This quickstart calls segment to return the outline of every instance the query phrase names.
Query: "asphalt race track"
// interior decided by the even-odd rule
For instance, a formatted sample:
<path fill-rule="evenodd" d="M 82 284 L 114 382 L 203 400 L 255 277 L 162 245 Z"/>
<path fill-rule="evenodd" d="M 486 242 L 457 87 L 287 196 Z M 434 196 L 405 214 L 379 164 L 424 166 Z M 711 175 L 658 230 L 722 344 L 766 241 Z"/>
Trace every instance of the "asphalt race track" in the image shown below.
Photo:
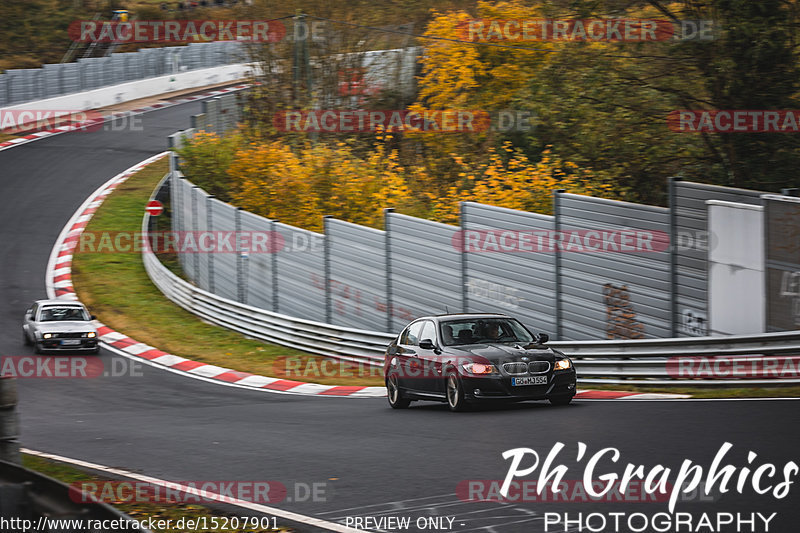
<path fill-rule="evenodd" d="M 753 469 L 772 462 L 781 473 L 786 462 L 797 461 L 800 438 L 800 403 L 793 401 L 577 401 L 564 409 L 536 403 L 453 414 L 442 404 L 415 404 L 407 411 L 391 411 L 385 400 L 282 395 L 225 387 L 143 365 L 139 375 L 69 380 L 18 380 L 22 446 L 169 480 L 200 480 L 281 481 L 289 490 L 288 499 L 273 506 L 336 523 L 354 517 L 413 517 L 409 531 L 420 531 L 413 520 L 420 516 L 454 518 L 452 526 L 431 529 L 439 531 L 532 532 L 565 530 L 563 525 L 544 528 L 543 513 L 635 513 L 653 514 L 668 511 L 666 502 L 510 502 L 461 502 L 455 491 L 461 481 L 504 479 L 510 463 L 502 458 L 503 451 L 521 446 L 536 449 L 542 462 L 556 441 L 567 445 L 555 461 L 569 468 L 565 480 L 581 480 L 588 456 L 608 446 L 620 449 L 620 462 L 601 461 L 595 473 L 623 473 L 625 464 L 643 465 L 646 472 L 658 465 L 678 469 L 687 458 L 707 470 L 715 454 L 726 441 L 734 445 L 722 463 Z M 199 101 L 144 114 L 142 131 L 67 133 L 0 152 L 0 233 L 4 249 L 0 261 L 0 355 L 23 355 L 33 353 L 22 344 L 20 326 L 24 310 L 32 300 L 45 297 L 45 267 L 55 238 L 74 211 L 95 188 L 116 174 L 166 148 L 166 136 L 189 125 L 189 116 L 200 111 Z M 711 501 L 679 502 L 676 509 L 698 516 L 702 513 L 776 513 L 768 532 L 797 532 L 800 521 L 800 489 L 793 486 L 787 498 L 755 494 L 748 479 L 741 496 L 735 489 Z M 132 362 L 103 349 L 102 356 L 107 369 L 129 367 Z M 313 482 L 326 484 L 316 501 L 296 501 Z M 577 462 L 578 441 L 588 445 L 587 458 Z M 739 531 L 766 531 L 758 519 L 754 528 L 744 525 Z M 759 454 L 749 466 L 747 451 Z M 534 481 L 540 470 L 524 479 Z M 738 531 L 734 525 L 719 531 Z"/>

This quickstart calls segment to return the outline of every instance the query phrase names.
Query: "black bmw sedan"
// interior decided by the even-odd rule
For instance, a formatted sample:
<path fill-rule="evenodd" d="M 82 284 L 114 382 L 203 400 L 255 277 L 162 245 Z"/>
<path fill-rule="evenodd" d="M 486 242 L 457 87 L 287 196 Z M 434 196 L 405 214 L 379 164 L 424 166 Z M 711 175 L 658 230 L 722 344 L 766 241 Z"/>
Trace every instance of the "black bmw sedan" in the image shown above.
<path fill-rule="evenodd" d="M 449 314 L 420 318 L 410 323 L 388 347 L 385 354 L 384 373 L 390 406 L 397 409 L 408 407 L 411 401 L 420 400 L 445 401 L 452 411 L 466 410 L 472 403 L 491 400 L 502 401 L 548 400 L 555 405 L 568 405 L 576 392 L 576 374 L 572 361 L 562 353 L 545 345 L 549 337 L 545 334 L 532 335 L 518 320 L 502 314 Z"/>

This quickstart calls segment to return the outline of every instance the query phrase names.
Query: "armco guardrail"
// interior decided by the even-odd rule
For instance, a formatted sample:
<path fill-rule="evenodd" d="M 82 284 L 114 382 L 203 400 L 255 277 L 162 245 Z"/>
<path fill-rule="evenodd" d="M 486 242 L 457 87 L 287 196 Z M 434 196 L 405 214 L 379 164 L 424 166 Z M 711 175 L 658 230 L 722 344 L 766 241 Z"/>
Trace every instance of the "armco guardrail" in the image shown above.
<path fill-rule="evenodd" d="M 130 517 L 103 503 L 78 503 L 72 499 L 80 494 L 65 484 L 36 472 L 8 462 L 0 460 L 0 522 L 7 524 L 1 531 L 30 531 L 72 533 L 100 530 L 91 526 L 95 524 L 105 524 L 101 531 L 108 532 L 151 533 L 149 529 L 143 528 Z"/>
<path fill-rule="evenodd" d="M 800 357 L 785 357 L 792 354 L 800 354 L 800 331 L 721 337 L 697 337 L 661 339 L 550 342 L 551 346 L 564 352 L 574 358 L 581 383 L 664 386 L 767 386 L 800 384 Z M 219 296 L 194 286 L 168 270 L 150 250 L 144 250 L 143 256 L 144 265 L 152 281 L 168 298 L 187 310 L 208 321 L 255 338 L 325 356 L 380 364 L 386 345 L 394 338 L 394 334 L 341 327 L 272 312 Z M 710 371 L 684 372 L 691 357 L 701 357 Z M 796 370 L 783 376 L 769 377 L 770 371 L 780 370 L 788 363 Z M 144 214 L 142 232 L 150 228 L 150 215 Z M 736 377 L 739 371 L 749 372 L 752 377 Z M 152 199 L 163 185 L 168 175 L 154 191 Z"/>
<path fill-rule="evenodd" d="M 759 354 L 766 355 L 789 354 L 800 354 L 800 330 L 794 331 L 747 335 L 692 337 L 661 339 L 587 341 L 566 341 L 558 343 L 559 348 L 579 358 L 601 358 L 605 357 L 618 358 L 677 357 L 681 356 L 707 355 L 729 356 Z"/>
<path fill-rule="evenodd" d="M 617 341 L 581 341 L 552 343 L 576 360 L 576 366 L 584 383 L 608 384 L 634 384 L 680 386 L 712 385 L 717 386 L 767 386 L 800 384 L 800 330 L 756 335 L 747 335 Z"/>
<path fill-rule="evenodd" d="M 18 435 L 19 431 L 18 416 L 16 408 L 17 404 L 17 387 L 15 379 L 7 376 L 0 376 L 0 460 L 16 463 L 20 462 Z"/>

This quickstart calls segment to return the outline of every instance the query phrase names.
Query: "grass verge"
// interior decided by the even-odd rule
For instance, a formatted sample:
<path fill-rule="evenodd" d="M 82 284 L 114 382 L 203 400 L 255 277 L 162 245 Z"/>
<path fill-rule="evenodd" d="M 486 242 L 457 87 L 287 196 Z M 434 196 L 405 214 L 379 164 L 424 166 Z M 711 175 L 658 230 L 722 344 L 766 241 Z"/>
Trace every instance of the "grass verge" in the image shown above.
<path fill-rule="evenodd" d="M 73 284 L 79 297 L 103 323 L 137 340 L 173 354 L 210 364 L 261 375 L 326 384 L 378 386 L 383 384 L 382 378 L 373 374 L 380 369 L 359 371 L 358 367 L 349 365 L 336 366 L 334 370 L 322 372 L 331 368 L 329 359 L 285 347 L 267 344 L 243 336 L 238 333 L 206 323 L 168 300 L 151 282 L 137 253 L 96 253 L 78 251 L 74 254 L 72 269 Z M 169 168 L 165 158 L 149 166 L 131 177 L 108 197 L 85 228 L 86 232 L 139 232 L 146 203 L 152 191 Z"/>
<path fill-rule="evenodd" d="M 177 524 L 180 519 L 200 519 L 205 518 L 206 523 L 212 523 L 212 518 L 234 518 L 230 513 L 217 511 L 202 505 L 180 503 L 119 500 L 111 501 L 104 497 L 103 500 L 122 512 L 137 520 L 170 520 L 170 524 Z M 67 484 L 76 483 L 96 483 L 119 481 L 110 478 L 98 476 L 69 465 L 27 454 L 22 454 L 22 466 Z M 278 524 L 277 529 L 267 528 L 220 528 L 213 530 L 222 533 L 240 533 L 289 532 L 296 531 L 290 528 L 282 527 Z M 160 533 L 185 533 L 188 529 L 171 527 L 153 530 Z M 216 522 L 224 525 L 225 520 Z"/>

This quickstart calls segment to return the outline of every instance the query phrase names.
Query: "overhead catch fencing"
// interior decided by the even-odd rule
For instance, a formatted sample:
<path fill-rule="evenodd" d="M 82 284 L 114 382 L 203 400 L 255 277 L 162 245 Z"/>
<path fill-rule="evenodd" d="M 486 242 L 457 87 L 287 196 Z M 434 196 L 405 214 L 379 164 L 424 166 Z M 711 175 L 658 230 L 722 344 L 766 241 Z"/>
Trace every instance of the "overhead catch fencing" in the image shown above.
<path fill-rule="evenodd" d="M 11 69 L 0 75 L 0 106 L 8 106 L 111 86 L 132 81 L 231 64 L 246 62 L 245 48 L 241 43 L 233 41 L 216 41 L 205 43 L 192 43 L 187 46 L 176 46 L 156 48 L 145 48 L 136 52 L 111 54 L 106 57 L 80 59 L 73 63 L 48 64 L 36 69 Z"/>

